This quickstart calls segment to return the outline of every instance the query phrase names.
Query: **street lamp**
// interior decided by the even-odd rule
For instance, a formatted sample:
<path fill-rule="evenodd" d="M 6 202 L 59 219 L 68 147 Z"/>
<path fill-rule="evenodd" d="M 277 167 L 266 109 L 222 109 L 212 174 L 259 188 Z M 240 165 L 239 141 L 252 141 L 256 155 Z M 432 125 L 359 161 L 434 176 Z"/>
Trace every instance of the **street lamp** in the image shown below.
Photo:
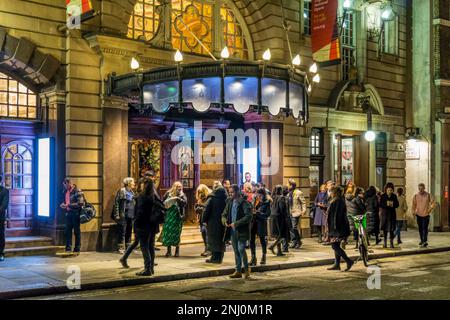
<path fill-rule="evenodd" d="M 366 131 L 364 136 L 366 140 L 366 141 L 370 142 L 374 141 L 376 137 L 376 133 L 374 131 L 370 130 L 369 130 L 367 131 Z"/>
<path fill-rule="evenodd" d="M 388 2 L 383 9 L 381 15 L 381 19 L 384 21 L 392 21 L 395 17 L 395 13 L 393 10 L 391 3 Z"/>

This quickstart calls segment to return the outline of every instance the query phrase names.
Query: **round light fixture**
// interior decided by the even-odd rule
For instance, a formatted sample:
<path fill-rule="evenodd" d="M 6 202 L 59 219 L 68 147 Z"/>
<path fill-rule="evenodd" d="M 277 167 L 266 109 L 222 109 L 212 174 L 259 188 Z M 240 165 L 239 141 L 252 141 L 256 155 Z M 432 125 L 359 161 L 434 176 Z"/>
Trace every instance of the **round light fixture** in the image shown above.
<path fill-rule="evenodd" d="M 370 130 L 365 132 L 364 136 L 366 140 L 366 141 L 370 142 L 374 141 L 376 137 L 376 133 L 374 131 Z"/>
<path fill-rule="evenodd" d="M 132 57 L 134 58 L 131 59 L 130 66 L 132 70 L 136 70 L 139 69 L 140 65 L 138 61 L 137 62 L 136 58 Z"/>

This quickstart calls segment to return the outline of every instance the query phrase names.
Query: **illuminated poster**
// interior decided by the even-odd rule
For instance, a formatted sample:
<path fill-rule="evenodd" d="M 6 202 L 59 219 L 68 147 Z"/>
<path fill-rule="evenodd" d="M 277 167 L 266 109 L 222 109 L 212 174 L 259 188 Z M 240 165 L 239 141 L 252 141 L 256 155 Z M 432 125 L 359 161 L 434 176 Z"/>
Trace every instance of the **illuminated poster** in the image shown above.
<path fill-rule="evenodd" d="M 311 25 L 311 41 L 313 56 L 313 60 L 323 67 L 340 63 L 341 56 L 340 53 L 340 47 L 338 26 L 337 19 L 338 0 L 312 0 Z"/>
<path fill-rule="evenodd" d="M 353 182 L 354 159 L 353 146 L 353 138 L 342 138 L 342 150 L 341 154 L 342 160 L 342 183 L 343 185 L 347 185 L 350 181 Z"/>

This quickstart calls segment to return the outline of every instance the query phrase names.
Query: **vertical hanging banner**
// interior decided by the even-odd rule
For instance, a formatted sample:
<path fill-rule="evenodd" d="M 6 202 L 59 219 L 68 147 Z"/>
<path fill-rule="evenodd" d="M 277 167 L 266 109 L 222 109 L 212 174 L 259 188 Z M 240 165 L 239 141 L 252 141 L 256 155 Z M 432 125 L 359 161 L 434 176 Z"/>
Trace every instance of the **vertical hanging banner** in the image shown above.
<path fill-rule="evenodd" d="M 341 61 L 337 11 L 338 11 L 338 0 L 312 0 L 311 25 L 312 30 L 311 37 L 313 59 L 319 66 L 323 67 L 331 65 L 339 64 Z"/>
<path fill-rule="evenodd" d="M 94 12 L 92 4 L 90 0 L 66 0 L 66 17 L 67 27 L 70 29 L 78 29 L 81 27 L 81 23 L 93 17 L 94 16 Z"/>

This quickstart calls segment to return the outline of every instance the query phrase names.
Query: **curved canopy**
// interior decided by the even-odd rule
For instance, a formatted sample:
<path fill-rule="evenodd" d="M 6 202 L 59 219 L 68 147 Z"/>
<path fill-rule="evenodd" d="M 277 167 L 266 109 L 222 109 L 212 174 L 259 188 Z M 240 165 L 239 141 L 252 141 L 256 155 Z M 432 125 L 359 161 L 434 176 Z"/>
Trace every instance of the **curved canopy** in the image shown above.
<path fill-rule="evenodd" d="M 249 112 L 268 112 L 274 116 L 283 113 L 304 122 L 308 120 L 308 100 L 304 82 L 304 74 L 288 66 L 246 61 L 213 61 L 158 68 L 147 71 L 134 73 L 118 76 L 114 74 L 109 77 L 108 82 L 107 95 L 127 96 L 133 108 L 151 111 L 157 113 L 164 113 L 175 107 L 181 112 L 186 108 L 192 107 L 196 112 L 207 112 L 218 108 L 222 113 L 226 109 L 232 109 L 236 112 L 242 114 Z"/>

